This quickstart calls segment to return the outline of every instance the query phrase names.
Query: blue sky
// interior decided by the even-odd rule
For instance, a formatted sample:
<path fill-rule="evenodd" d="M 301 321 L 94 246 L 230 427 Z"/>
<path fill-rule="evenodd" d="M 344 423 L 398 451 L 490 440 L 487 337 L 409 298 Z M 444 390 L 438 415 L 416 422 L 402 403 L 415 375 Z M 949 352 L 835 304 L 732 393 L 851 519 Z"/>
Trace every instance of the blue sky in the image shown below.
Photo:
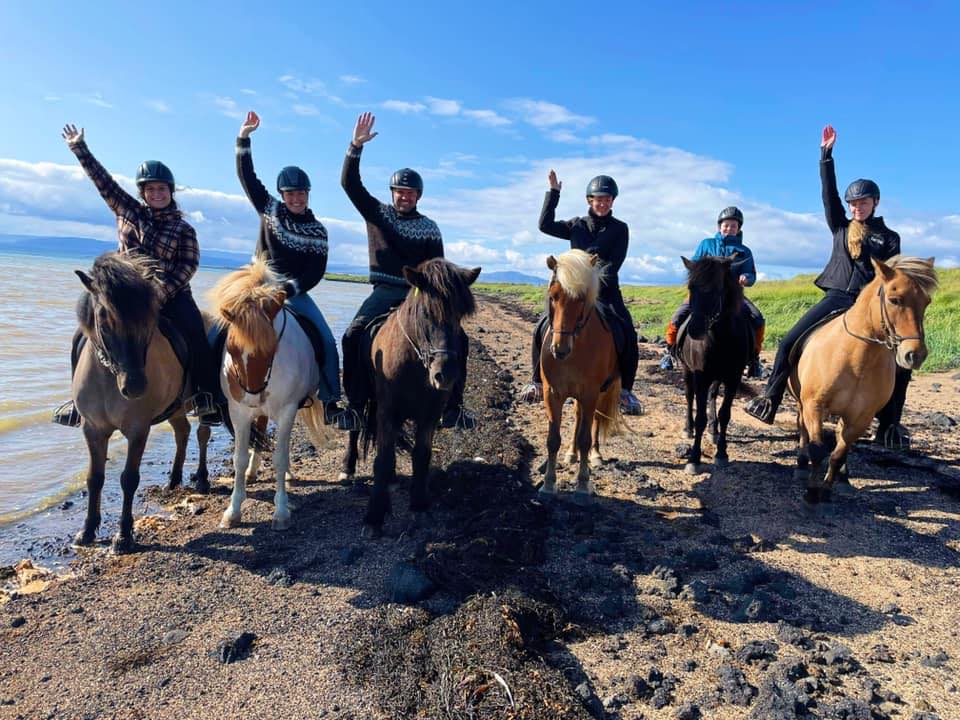
<path fill-rule="evenodd" d="M 882 214 L 903 237 L 905 252 L 960 263 L 960 212 L 956 198 L 960 145 L 953 137 L 960 103 L 960 52 L 956 38 L 960 6 L 948 3 L 661 4 L 505 3 L 338 3 L 315 8 L 306 3 L 167 4 L 0 4 L 0 86 L 5 110 L 0 116 L 0 232 L 110 238 L 112 219 L 58 136 L 65 121 L 84 126 L 92 150 L 111 171 L 128 179 L 142 159 L 159 158 L 171 165 L 182 188 L 177 197 L 198 228 L 202 247 L 250 251 L 258 228 L 235 177 L 233 143 L 243 112 L 255 108 L 264 121 L 253 137 L 255 166 L 269 187 L 283 164 L 301 164 L 314 180 L 310 206 L 329 226 L 334 264 L 365 265 L 363 224 L 339 187 L 339 170 L 357 113 L 374 110 L 380 135 L 365 150 L 361 172 L 370 190 L 385 200 L 390 171 L 405 164 L 422 170 L 427 183 L 420 209 L 440 223 L 449 256 L 458 262 L 543 274 L 543 256 L 564 247 L 535 228 L 550 167 L 564 180 L 560 216 L 584 213 L 583 187 L 593 174 L 616 176 L 622 191 L 613 211 L 631 226 L 631 249 L 622 276 L 632 282 L 675 282 L 682 274 L 679 256 L 715 230 L 716 213 L 733 203 L 746 211 L 745 240 L 754 250 L 761 273 L 771 278 L 820 267 L 828 256 L 830 239 L 822 215 L 817 164 L 820 128 L 829 121 L 839 131 L 835 154 L 841 186 L 858 176 L 873 177 L 883 189 Z"/>

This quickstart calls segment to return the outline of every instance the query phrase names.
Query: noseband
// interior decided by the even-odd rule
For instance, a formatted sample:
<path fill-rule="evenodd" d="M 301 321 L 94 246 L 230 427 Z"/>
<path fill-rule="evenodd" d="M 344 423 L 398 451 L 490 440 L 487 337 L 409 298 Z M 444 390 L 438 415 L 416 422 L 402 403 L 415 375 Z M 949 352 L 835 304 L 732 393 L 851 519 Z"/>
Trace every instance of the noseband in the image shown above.
<path fill-rule="evenodd" d="M 123 369 L 117 361 L 113 359 L 107 350 L 98 324 L 95 323 L 94 333 L 94 337 L 89 337 L 88 339 L 100 364 L 114 376 L 118 376 Z M 143 348 L 143 366 L 146 366 L 147 353 L 152 339 L 154 330 L 152 330 Z"/>
<path fill-rule="evenodd" d="M 591 306 L 588 312 L 586 307 L 583 308 L 574 326 L 573 330 L 555 330 L 553 323 L 553 309 L 551 304 L 548 316 L 548 324 L 551 334 L 562 336 L 570 336 L 574 341 L 582 331 L 589 320 L 596 307 L 595 305 Z M 555 274 L 550 284 L 557 282 Z"/>
<path fill-rule="evenodd" d="M 233 368 L 236 382 L 244 392 L 251 395 L 262 394 L 266 389 L 270 380 L 276 355 L 276 349 L 269 362 L 266 375 L 262 386 L 256 389 L 247 388 L 242 379 L 237 364 L 234 364 Z M 281 309 L 282 315 L 282 324 L 281 329 L 277 337 L 277 346 L 278 348 L 286 327 L 288 310 L 284 305 Z"/>
<path fill-rule="evenodd" d="M 892 351 L 897 351 L 901 343 L 907 340 L 918 340 L 925 343 L 925 333 L 915 336 L 902 336 L 897 333 L 894 325 L 889 316 L 885 294 L 885 286 L 881 283 L 878 293 L 880 304 L 881 328 L 884 335 L 883 339 L 861 336 L 848 329 L 846 316 L 849 310 L 842 315 L 842 322 L 844 329 L 849 335 L 867 343 L 876 344 L 883 346 Z"/>
<path fill-rule="evenodd" d="M 418 358 L 424 367 L 429 370 L 433 358 L 437 356 L 444 355 L 456 358 L 460 355 L 455 351 L 447 350 L 431 347 L 424 351 L 422 351 L 409 335 L 403 325 L 403 323 L 398 316 L 397 321 L 404 336 L 410 344 Z"/>

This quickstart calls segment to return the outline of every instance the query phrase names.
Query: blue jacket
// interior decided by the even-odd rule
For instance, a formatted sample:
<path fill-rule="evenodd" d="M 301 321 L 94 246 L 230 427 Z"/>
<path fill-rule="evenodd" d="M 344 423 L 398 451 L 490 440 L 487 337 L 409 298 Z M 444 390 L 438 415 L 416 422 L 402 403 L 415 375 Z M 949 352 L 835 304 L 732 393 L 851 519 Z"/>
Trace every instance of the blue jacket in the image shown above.
<path fill-rule="evenodd" d="M 715 236 L 701 241 L 691 260 L 697 260 L 707 256 L 722 257 L 729 257 L 739 252 L 740 256 L 732 266 L 731 270 L 736 278 L 744 274 L 747 279 L 747 286 L 752 286 L 756 281 L 756 269 L 751 250 L 742 243 L 742 232 L 735 236 L 722 236 L 718 231 Z"/>

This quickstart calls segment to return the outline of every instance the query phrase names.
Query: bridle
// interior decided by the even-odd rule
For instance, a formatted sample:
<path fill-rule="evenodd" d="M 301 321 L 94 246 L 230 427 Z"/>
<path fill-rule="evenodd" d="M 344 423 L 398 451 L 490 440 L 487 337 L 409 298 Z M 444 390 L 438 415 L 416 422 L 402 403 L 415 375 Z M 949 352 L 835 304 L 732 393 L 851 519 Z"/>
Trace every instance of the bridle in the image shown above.
<path fill-rule="evenodd" d="M 397 316 L 397 322 L 404 336 L 410 344 L 419 360 L 420 360 L 425 369 L 429 370 L 432 363 L 432 359 L 437 356 L 444 355 L 456 358 L 460 355 L 455 351 L 431 347 L 425 351 L 421 350 L 407 332 L 399 316 Z"/>
<path fill-rule="evenodd" d="M 107 350 L 100 329 L 99 324 L 94 319 L 94 329 L 93 336 L 88 339 L 100 364 L 114 376 L 117 377 L 123 369 L 117 361 L 113 359 Z M 147 354 L 155 331 L 155 327 L 151 331 L 144 345 L 143 354 L 143 366 L 146 367 Z"/>
<path fill-rule="evenodd" d="M 925 343 L 925 333 L 921 330 L 921 334 L 914 336 L 902 336 L 898 334 L 887 310 L 887 301 L 885 295 L 885 286 L 881 284 L 877 294 L 880 300 L 880 324 L 884 335 L 883 339 L 863 336 L 857 334 L 848 329 L 846 317 L 849 310 L 843 313 L 842 322 L 844 329 L 849 335 L 867 343 L 881 345 L 892 351 L 897 351 L 901 343 L 907 340 L 918 340 Z"/>
<path fill-rule="evenodd" d="M 276 349 L 268 365 L 266 375 L 262 385 L 256 389 L 250 389 L 245 385 L 238 369 L 239 365 L 235 363 L 233 367 L 236 382 L 243 391 L 250 395 L 262 394 L 266 389 L 271 378 L 273 366 L 276 356 Z M 278 348 L 286 327 L 288 310 L 284 305 L 281 309 L 282 315 L 282 325 L 279 333 L 277 337 L 277 346 Z"/>
<path fill-rule="evenodd" d="M 574 341 L 582 331 L 596 308 L 595 304 L 590 306 L 589 309 L 584 305 L 572 330 L 556 330 L 553 325 L 553 308 L 551 303 L 548 315 L 548 326 L 552 334 L 562 336 L 570 336 Z M 550 284 L 556 283 L 556 277 L 555 275 Z"/>

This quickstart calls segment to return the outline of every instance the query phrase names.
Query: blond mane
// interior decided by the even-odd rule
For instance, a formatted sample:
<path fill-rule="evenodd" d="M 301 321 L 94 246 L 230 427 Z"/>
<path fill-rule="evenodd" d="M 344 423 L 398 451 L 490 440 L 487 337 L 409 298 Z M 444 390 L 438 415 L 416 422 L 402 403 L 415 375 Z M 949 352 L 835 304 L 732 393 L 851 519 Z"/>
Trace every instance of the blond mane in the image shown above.
<path fill-rule="evenodd" d="M 939 283 L 937 274 L 931 259 L 925 259 L 909 256 L 897 255 L 884 262 L 887 266 L 904 274 L 929 298 L 937 288 Z"/>
<path fill-rule="evenodd" d="M 563 253 L 556 257 L 557 264 L 555 272 L 556 277 L 562 288 L 567 294 L 574 298 L 584 298 L 587 304 L 592 306 L 596 301 L 599 291 L 602 270 L 600 265 L 592 263 L 592 256 L 582 250 L 574 249 Z"/>
<path fill-rule="evenodd" d="M 278 285 L 285 279 L 273 271 L 267 263 L 259 259 L 229 274 L 220 280 L 208 293 L 208 299 L 217 322 L 228 327 L 234 341 L 258 355 L 270 355 L 275 351 L 278 339 L 266 310 L 277 302 Z"/>

